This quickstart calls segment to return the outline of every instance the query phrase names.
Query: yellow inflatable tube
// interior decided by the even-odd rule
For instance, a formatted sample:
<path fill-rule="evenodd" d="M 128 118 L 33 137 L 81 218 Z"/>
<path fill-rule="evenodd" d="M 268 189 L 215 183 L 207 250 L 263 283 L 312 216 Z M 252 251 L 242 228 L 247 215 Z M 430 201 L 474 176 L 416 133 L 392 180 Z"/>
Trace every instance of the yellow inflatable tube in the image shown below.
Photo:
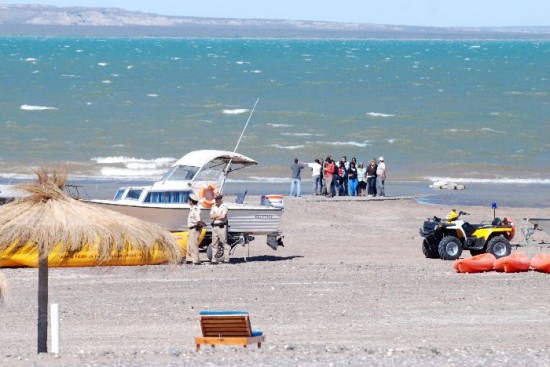
<path fill-rule="evenodd" d="M 48 263 L 49 267 L 82 267 L 105 266 L 127 266 L 154 265 L 166 263 L 168 260 L 168 255 L 155 246 L 150 257 L 144 259 L 141 251 L 130 248 L 120 253 L 114 253 L 109 261 L 100 263 L 97 262 L 97 251 L 88 249 L 86 245 L 81 251 L 75 253 L 70 256 L 60 254 L 58 249 L 55 247 L 48 257 Z M 0 255 L 0 268 L 19 267 L 38 267 L 38 251 L 36 246 L 28 245 L 13 254 L 10 247 Z M 187 251 L 187 231 L 181 232 L 172 232 L 181 249 L 183 259 Z M 206 234 L 206 229 L 203 229 L 199 239 L 199 245 Z"/>

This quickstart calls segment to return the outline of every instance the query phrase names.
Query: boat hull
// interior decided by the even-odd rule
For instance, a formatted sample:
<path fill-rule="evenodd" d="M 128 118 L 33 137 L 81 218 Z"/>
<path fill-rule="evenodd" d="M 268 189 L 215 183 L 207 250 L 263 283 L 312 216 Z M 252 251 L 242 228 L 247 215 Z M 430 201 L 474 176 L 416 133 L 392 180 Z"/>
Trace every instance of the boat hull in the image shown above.
<path fill-rule="evenodd" d="M 90 200 L 88 203 L 118 212 L 127 215 L 139 218 L 143 220 L 159 224 L 166 229 L 172 232 L 183 231 L 187 229 L 187 220 L 189 212 L 189 205 L 185 204 L 153 205 L 148 205 L 144 204 L 134 205 L 123 203 L 119 203 L 107 200 Z M 229 233 L 242 233 L 256 235 L 265 235 L 279 232 L 281 216 L 283 212 L 283 208 L 261 205 L 255 206 L 239 204 L 227 204 L 229 211 Z M 201 219 L 206 223 L 210 223 L 209 212 L 209 208 L 203 208 L 201 212 Z M 206 227 L 211 232 L 211 226 Z"/>

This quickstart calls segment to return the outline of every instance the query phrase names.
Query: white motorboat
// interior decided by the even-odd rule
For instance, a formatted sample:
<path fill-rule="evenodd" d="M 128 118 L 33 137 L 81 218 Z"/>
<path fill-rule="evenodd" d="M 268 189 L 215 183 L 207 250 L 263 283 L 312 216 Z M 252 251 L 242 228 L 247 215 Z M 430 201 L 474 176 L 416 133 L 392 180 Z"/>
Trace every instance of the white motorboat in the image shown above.
<path fill-rule="evenodd" d="M 194 192 L 201 199 L 199 203 L 202 207 L 201 214 L 204 223 L 210 223 L 209 210 L 213 203 L 214 196 L 222 190 L 226 176 L 233 171 L 257 164 L 255 160 L 240 154 L 228 151 L 212 150 L 199 150 L 188 153 L 173 164 L 160 180 L 149 186 L 131 186 L 119 188 L 112 200 L 92 199 L 89 203 L 103 207 L 148 221 L 158 223 L 170 231 L 187 231 L 187 219 L 189 211 L 189 195 Z M 257 205 L 244 204 L 242 199 L 234 202 L 224 201 L 229 209 L 228 237 L 232 243 L 232 249 L 237 244 L 247 244 L 257 235 L 267 235 L 267 245 L 276 250 L 278 246 L 282 246 L 282 234 L 280 228 L 280 221 L 283 210 L 282 200 L 274 201 L 264 199 Z M 205 240 L 201 243 L 201 247 L 209 246 L 211 229 L 209 224 Z"/>

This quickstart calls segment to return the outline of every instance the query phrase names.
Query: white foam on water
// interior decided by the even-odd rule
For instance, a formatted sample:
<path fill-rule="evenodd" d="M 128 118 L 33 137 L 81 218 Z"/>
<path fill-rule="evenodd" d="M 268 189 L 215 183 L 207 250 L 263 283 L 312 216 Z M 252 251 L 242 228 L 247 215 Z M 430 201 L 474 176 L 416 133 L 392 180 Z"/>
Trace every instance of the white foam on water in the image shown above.
<path fill-rule="evenodd" d="M 345 142 L 341 142 L 335 141 L 337 142 L 318 142 L 318 144 L 332 145 L 337 146 L 348 146 L 365 147 L 370 146 L 369 141 L 359 142 L 351 141 Z"/>
<path fill-rule="evenodd" d="M 108 63 L 104 62 L 100 62 L 96 64 L 99 66 L 104 67 L 108 65 Z"/>
<path fill-rule="evenodd" d="M 526 184 L 524 185 L 533 184 L 550 184 L 550 178 L 474 178 L 452 177 L 428 177 L 426 178 L 434 182 L 443 181 L 461 183 L 495 184 Z"/>
<path fill-rule="evenodd" d="M 31 105 L 24 104 L 20 106 L 20 110 L 33 111 L 54 110 L 58 110 L 58 108 L 54 107 L 45 106 Z"/>
<path fill-rule="evenodd" d="M 118 168 L 111 167 L 105 167 L 100 170 L 102 176 L 110 178 L 148 178 L 146 179 L 156 178 L 160 176 L 164 173 L 164 170 L 139 169 Z"/>
<path fill-rule="evenodd" d="M 484 127 L 480 129 L 481 131 L 492 132 L 502 134 L 506 134 L 506 132 L 504 131 L 495 130 L 490 128 Z"/>
<path fill-rule="evenodd" d="M 121 156 L 116 156 L 112 157 L 94 157 L 90 159 L 99 164 L 118 164 L 141 163 L 148 163 L 153 162 L 158 165 L 166 165 L 171 164 L 177 160 L 177 159 L 169 157 L 164 157 L 152 159 L 147 159 L 131 157 Z"/>
<path fill-rule="evenodd" d="M 223 112 L 224 114 L 233 115 L 241 114 L 246 113 L 250 110 L 246 109 L 224 109 Z"/>
<path fill-rule="evenodd" d="M 156 179 L 163 174 L 170 165 L 177 160 L 175 158 L 165 157 L 149 159 L 121 156 L 114 156 L 112 157 L 95 157 L 91 159 L 99 164 L 104 166 L 99 169 L 102 176 L 108 178 L 141 178 Z"/>
<path fill-rule="evenodd" d="M 374 112 L 367 112 L 366 115 L 373 117 L 395 117 L 395 115 L 393 114 L 389 114 Z"/>
<path fill-rule="evenodd" d="M 286 136 L 316 136 L 320 137 L 325 135 L 326 134 L 322 134 L 306 133 L 281 133 L 281 135 Z"/>
<path fill-rule="evenodd" d="M 305 147 L 305 145 L 299 145 L 289 146 L 285 146 L 277 144 L 272 144 L 271 146 L 276 148 L 278 149 L 282 149 L 291 150 L 300 149 Z"/>
<path fill-rule="evenodd" d="M 269 123 L 266 125 L 273 127 L 279 128 L 280 127 L 291 127 L 294 125 L 282 124 Z"/>

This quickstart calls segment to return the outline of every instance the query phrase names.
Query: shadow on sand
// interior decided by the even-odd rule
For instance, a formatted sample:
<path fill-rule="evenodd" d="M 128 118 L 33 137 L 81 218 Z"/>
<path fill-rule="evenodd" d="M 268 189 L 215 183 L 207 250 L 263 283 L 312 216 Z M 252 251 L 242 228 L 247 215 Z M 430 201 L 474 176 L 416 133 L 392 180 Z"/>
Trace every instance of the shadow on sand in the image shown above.
<path fill-rule="evenodd" d="M 296 258 L 301 258 L 304 256 L 279 256 L 267 255 L 264 255 L 260 256 L 256 256 L 246 257 L 246 261 L 244 257 L 232 257 L 231 259 L 231 263 L 238 264 L 236 263 L 255 262 L 262 262 L 283 261 L 292 260 Z"/>

